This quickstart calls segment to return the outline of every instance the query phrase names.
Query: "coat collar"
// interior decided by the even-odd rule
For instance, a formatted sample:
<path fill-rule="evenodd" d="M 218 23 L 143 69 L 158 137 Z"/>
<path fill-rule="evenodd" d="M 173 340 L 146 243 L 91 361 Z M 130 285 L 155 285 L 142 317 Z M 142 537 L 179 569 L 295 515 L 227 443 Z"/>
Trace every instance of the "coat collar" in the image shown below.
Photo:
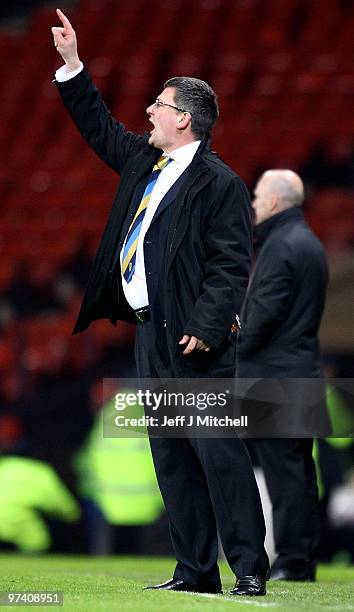
<path fill-rule="evenodd" d="M 208 134 L 202 139 L 197 151 L 198 154 L 201 155 L 205 153 L 210 152 L 211 148 L 211 138 L 210 134 Z"/>
<path fill-rule="evenodd" d="M 294 207 L 280 212 L 261 223 L 254 228 L 255 249 L 259 250 L 264 243 L 272 232 L 286 224 L 290 222 L 297 221 L 304 221 L 303 211 L 298 207 Z"/>

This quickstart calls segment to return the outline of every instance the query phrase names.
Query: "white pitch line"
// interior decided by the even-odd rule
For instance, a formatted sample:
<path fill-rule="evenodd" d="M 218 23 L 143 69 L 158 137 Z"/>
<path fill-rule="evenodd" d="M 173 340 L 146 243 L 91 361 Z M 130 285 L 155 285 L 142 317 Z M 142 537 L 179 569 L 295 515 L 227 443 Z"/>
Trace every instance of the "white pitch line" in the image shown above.
<path fill-rule="evenodd" d="M 221 601 L 229 601 L 235 604 L 248 604 L 260 607 L 280 607 L 280 605 L 274 602 L 258 601 L 253 595 L 249 598 L 244 598 L 247 596 L 224 596 L 215 594 L 207 593 L 201 593 L 182 591 L 181 592 L 189 595 L 202 597 L 206 598 L 217 599 Z M 249 600 L 252 599 L 252 601 Z"/>
<path fill-rule="evenodd" d="M 235 604 L 246 604 L 262 607 L 284 608 L 284 602 L 274 602 L 260 601 L 253 596 L 248 597 L 246 596 L 226 596 L 209 593 L 200 593 L 194 592 L 182 591 L 180 592 L 188 595 L 201 597 L 220 600 L 221 601 L 229 601 Z M 326 606 L 326 608 L 329 612 L 332 610 L 337 610 L 340 612 L 347 610 L 354 610 L 354 606 L 350 604 L 340 605 L 334 604 Z M 286 590 L 284 593 L 287 594 Z"/>

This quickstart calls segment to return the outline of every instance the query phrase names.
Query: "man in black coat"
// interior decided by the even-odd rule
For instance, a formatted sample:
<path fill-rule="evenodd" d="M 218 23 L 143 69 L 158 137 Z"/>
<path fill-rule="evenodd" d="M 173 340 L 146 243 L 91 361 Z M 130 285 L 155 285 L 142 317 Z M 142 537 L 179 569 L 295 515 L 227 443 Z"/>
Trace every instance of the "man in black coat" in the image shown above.
<path fill-rule="evenodd" d="M 209 135 L 218 115 L 216 95 L 204 81 L 185 77 L 169 79 L 158 99 L 146 109 L 153 128 L 149 134 L 141 136 L 129 132 L 112 117 L 78 57 L 75 32 L 66 17 L 58 10 L 63 27 L 53 29 L 54 43 L 66 64 L 55 73 L 60 94 L 80 132 L 97 154 L 121 177 L 118 192 L 95 260 L 74 332 L 84 331 L 95 319 L 123 320 L 137 323 L 136 358 L 139 377 L 147 378 L 203 378 L 232 376 L 235 368 L 235 318 L 240 309 L 248 281 L 251 251 L 251 220 L 249 199 L 244 183 L 209 149 Z M 219 593 L 221 588 L 217 559 L 217 524 L 226 557 L 237 578 L 233 595 L 264 595 L 268 560 L 264 548 L 265 529 L 260 500 L 247 450 L 241 440 L 232 438 L 196 439 L 151 437 L 150 441 L 156 472 L 170 522 L 171 535 L 178 562 L 172 580 L 151 588 Z"/>
<path fill-rule="evenodd" d="M 261 397 L 253 405 L 254 416 L 263 410 L 268 401 L 263 399 L 266 389 L 275 396 L 276 390 L 284 394 L 285 417 L 279 413 L 277 405 L 273 406 L 273 419 L 274 433 L 272 439 L 253 439 L 252 444 L 264 472 L 273 507 L 273 521 L 277 559 L 272 567 L 271 578 L 287 580 L 314 580 L 319 541 L 318 496 L 315 469 L 312 458 L 313 432 L 328 434 L 325 408 L 322 402 L 311 404 L 321 380 L 317 381 L 314 395 L 311 378 L 321 378 L 318 331 L 324 307 L 328 275 L 327 259 L 322 245 L 305 222 L 300 208 L 304 198 L 303 184 L 299 176 L 288 170 L 272 170 L 263 174 L 256 186 L 253 207 L 255 212 L 257 259 L 241 314 L 242 326 L 238 339 L 237 362 L 237 374 L 240 379 L 257 378 Z M 279 379 L 272 382 L 259 384 L 259 379 Z M 279 415 L 283 417 L 283 422 L 279 424 Z M 268 428 L 265 435 L 272 435 Z"/>

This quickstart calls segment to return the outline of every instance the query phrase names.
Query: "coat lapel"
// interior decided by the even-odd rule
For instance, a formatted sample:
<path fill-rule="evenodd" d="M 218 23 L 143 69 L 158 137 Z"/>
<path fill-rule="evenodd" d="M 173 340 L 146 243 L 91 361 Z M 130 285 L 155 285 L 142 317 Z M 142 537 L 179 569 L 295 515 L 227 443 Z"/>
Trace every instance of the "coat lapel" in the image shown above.
<path fill-rule="evenodd" d="M 177 198 L 178 194 L 184 183 L 188 179 L 189 171 L 188 167 L 180 176 L 171 187 L 165 195 L 158 206 L 157 210 L 156 210 L 153 218 L 151 224 L 152 225 L 163 211 Z"/>
<path fill-rule="evenodd" d="M 168 247 L 167 259 L 167 272 L 170 267 L 186 231 L 188 224 L 188 215 L 181 215 L 185 206 L 188 194 L 192 191 L 195 183 L 198 179 L 198 186 L 193 192 L 193 198 L 212 180 L 215 175 L 213 171 L 207 166 L 202 158 L 197 153 L 189 169 L 189 176 L 178 193 L 176 205 L 172 214 L 167 243 Z"/>

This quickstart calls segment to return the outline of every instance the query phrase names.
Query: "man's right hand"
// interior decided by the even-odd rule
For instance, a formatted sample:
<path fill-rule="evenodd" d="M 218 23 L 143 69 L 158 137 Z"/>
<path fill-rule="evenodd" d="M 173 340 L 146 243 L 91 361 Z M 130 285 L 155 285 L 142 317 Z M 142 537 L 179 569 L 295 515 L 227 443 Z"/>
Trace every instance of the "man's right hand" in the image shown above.
<path fill-rule="evenodd" d="M 52 31 L 55 47 L 62 57 L 67 67 L 67 70 L 71 72 L 79 68 L 81 65 L 77 50 L 77 43 L 76 34 L 70 22 L 60 9 L 57 9 L 56 12 L 61 22 L 63 27 L 52 27 Z"/>

